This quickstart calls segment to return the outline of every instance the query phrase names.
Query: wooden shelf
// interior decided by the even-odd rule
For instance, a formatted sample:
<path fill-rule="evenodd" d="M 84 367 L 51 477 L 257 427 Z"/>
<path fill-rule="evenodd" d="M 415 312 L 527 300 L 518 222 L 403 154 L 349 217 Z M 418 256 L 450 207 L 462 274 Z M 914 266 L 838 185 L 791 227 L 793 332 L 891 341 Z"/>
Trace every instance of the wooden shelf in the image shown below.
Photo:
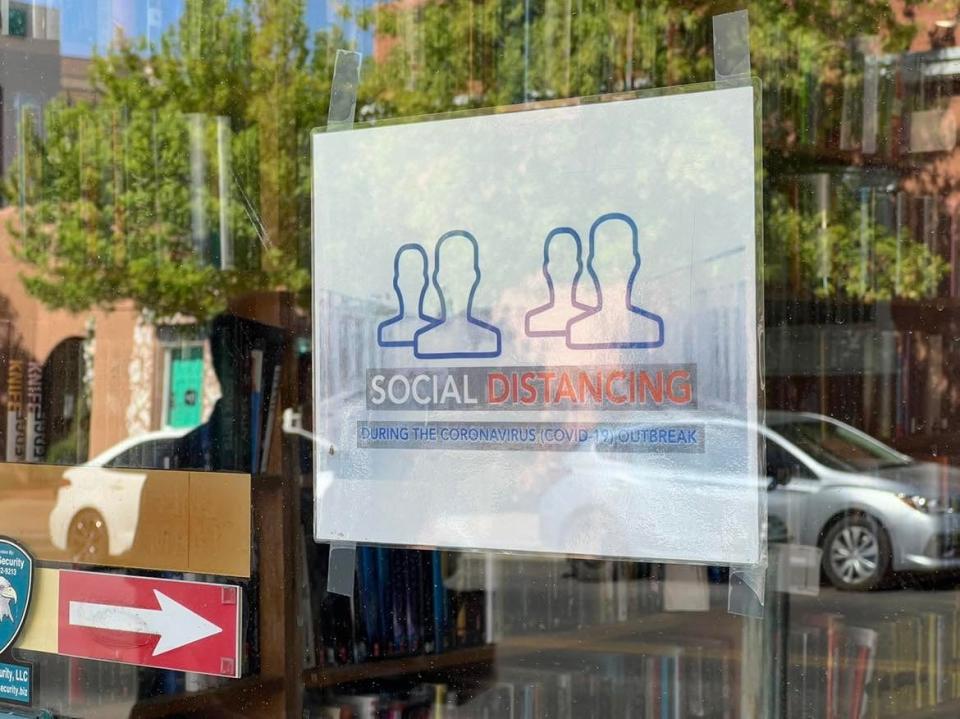
<path fill-rule="evenodd" d="M 416 674 L 431 674 L 450 669 L 481 664 L 491 664 L 496 660 L 497 648 L 494 644 L 464 648 L 437 654 L 419 655 L 394 659 L 376 660 L 363 663 L 332 667 L 320 667 L 304 671 L 304 685 L 308 688 L 321 688 L 373 679 Z"/>
<path fill-rule="evenodd" d="M 216 716 L 222 714 L 252 716 L 260 715 L 259 709 L 273 704 L 282 686 L 281 680 L 265 681 L 256 676 L 230 681 L 219 687 L 200 691 L 158 696 L 154 698 L 140 700 L 131 706 L 131 702 L 118 703 L 112 706 L 100 705 L 88 708 L 93 716 L 118 716 L 123 715 L 138 719 L 196 714 L 204 716 Z"/>

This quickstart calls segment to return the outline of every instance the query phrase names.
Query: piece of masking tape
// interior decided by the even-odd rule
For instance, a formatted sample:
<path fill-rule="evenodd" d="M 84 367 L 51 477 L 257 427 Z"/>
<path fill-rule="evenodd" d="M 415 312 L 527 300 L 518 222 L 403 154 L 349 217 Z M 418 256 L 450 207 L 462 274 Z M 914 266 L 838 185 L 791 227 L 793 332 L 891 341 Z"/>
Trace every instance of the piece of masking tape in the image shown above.
<path fill-rule="evenodd" d="M 327 132 L 350 130 L 353 126 L 355 114 L 362 58 L 362 54 L 355 51 L 338 50 L 335 61 L 326 129 Z M 334 594 L 353 596 L 356 567 L 356 544 L 339 542 L 330 544 L 328 566 L 327 591 Z"/>
<path fill-rule="evenodd" d="M 345 130 L 352 128 L 354 121 L 362 58 L 362 54 L 356 51 L 338 50 L 336 55 L 330 96 L 326 132 Z"/>
<path fill-rule="evenodd" d="M 713 16 L 713 44 L 716 81 L 738 80 L 750 77 L 751 69 L 748 14 L 745 9 L 734 12 Z"/>

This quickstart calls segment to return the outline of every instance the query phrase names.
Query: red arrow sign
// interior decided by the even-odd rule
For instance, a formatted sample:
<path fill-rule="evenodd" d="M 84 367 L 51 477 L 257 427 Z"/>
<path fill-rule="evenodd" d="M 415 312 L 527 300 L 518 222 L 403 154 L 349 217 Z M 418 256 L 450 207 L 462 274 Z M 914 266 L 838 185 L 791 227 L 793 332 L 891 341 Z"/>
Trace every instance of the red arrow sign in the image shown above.
<path fill-rule="evenodd" d="M 234 677 L 240 674 L 241 593 L 239 587 L 221 584 L 180 581 L 88 572 L 60 571 L 58 653 L 71 656 L 120 662 L 144 666 Z"/>

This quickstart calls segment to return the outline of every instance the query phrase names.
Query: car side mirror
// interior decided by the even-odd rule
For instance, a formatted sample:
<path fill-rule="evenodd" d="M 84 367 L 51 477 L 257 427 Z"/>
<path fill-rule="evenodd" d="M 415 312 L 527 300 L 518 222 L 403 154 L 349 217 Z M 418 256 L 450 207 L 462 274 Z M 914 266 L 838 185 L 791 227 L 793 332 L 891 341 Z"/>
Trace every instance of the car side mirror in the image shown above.
<path fill-rule="evenodd" d="M 794 474 L 791 467 L 781 466 L 776 468 L 769 478 L 768 491 L 772 491 L 778 486 L 785 485 L 789 483 Z"/>

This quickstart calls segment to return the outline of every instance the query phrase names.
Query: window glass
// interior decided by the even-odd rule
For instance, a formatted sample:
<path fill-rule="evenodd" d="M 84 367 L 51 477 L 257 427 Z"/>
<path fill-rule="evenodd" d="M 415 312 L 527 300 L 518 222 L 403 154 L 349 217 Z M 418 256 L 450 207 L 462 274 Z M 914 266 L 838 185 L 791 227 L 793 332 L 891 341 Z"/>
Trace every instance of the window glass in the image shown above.
<path fill-rule="evenodd" d="M 327 458 L 351 450 L 319 430 L 359 399 L 347 392 L 316 402 L 314 379 L 349 387 L 375 363 L 379 329 L 394 298 L 318 292 L 312 265 L 317 178 L 334 185 L 356 158 L 318 166 L 311 155 L 312 131 L 443 121 L 449 112 L 488 116 L 656 96 L 669 99 L 691 84 L 716 82 L 737 39 L 718 33 L 730 3 L 377 0 L 0 0 L 0 535 L 0 571 L 32 555 L 33 571 L 0 572 L 0 714 L 69 716 L 512 717 L 934 717 L 960 714 L 960 585 L 960 442 L 960 227 L 957 216 L 960 50 L 955 3 L 870 0 L 786 4 L 772 0 L 747 2 L 749 61 L 739 68 L 759 80 L 758 282 L 762 451 L 756 483 L 766 510 L 764 560 L 758 568 L 625 557 L 617 553 L 561 555 L 373 543 L 356 536 L 356 551 L 314 541 L 317 505 L 336 480 Z M 690 299 L 702 305 L 702 336 L 665 339 L 714 348 L 697 370 L 719 389 L 695 410 L 710 445 L 677 471 L 665 452 L 622 452 L 589 440 L 570 453 L 544 452 L 534 471 L 513 477 L 494 461 L 478 469 L 509 484 L 501 506 L 514 506 L 543 486 L 566 537 L 585 546 L 600 546 L 616 529 L 596 497 L 599 483 L 652 488 L 643 535 L 655 550 L 678 533 L 655 519 L 680 510 L 691 534 L 710 517 L 709 491 L 744 480 L 730 467 L 757 429 L 724 414 L 749 379 L 729 369 L 745 308 L 734 318 L 693 281 Z M 523 203 L 536 183 L 561 183 L 586 197 L 602 182 L 595 167 L 618 166 L 625 149 L 597 145 L 591 166 L 494 178 L 472 190 L 507 187 Z M 705 181 L 717 170 L 702 165 L 724 140 L 710 133 L 634 169 L 637 186 L 681 175 Z M 382 201 L 416 197 L 426 226 L 441 219 L 436 186 L 381 187 L 376 171 L 355 206 L 374 218 Z M 455 533 L 472 511 L 464 494 L 415 517 Z M 492 533 L 533 532 L 529 518 L 505 511 L 487 518 Z M 640 235 L 656 232 L 665 208 L 652 206 L 637 222 Z M 435 240 L 382 228 L 384 247 Z M 450 145 L 485 158 L 494 151 L 462 134 Z M 359 278 L 372 273 L 373 259 L 352 250 Z M 413 451 L 387 473 L 428 465 Z M 355 506 L 373 535 L 385 518 Z M 710 543 L 717 546 L 747 530 L 730 525 Z M 360 53 L 359 75 L 342 83 L 349 59 Z M 676 237 L 676 256 L 690 259 L 685 237 Z M 502 263 L 484 278 L 516 271 Z"/>

